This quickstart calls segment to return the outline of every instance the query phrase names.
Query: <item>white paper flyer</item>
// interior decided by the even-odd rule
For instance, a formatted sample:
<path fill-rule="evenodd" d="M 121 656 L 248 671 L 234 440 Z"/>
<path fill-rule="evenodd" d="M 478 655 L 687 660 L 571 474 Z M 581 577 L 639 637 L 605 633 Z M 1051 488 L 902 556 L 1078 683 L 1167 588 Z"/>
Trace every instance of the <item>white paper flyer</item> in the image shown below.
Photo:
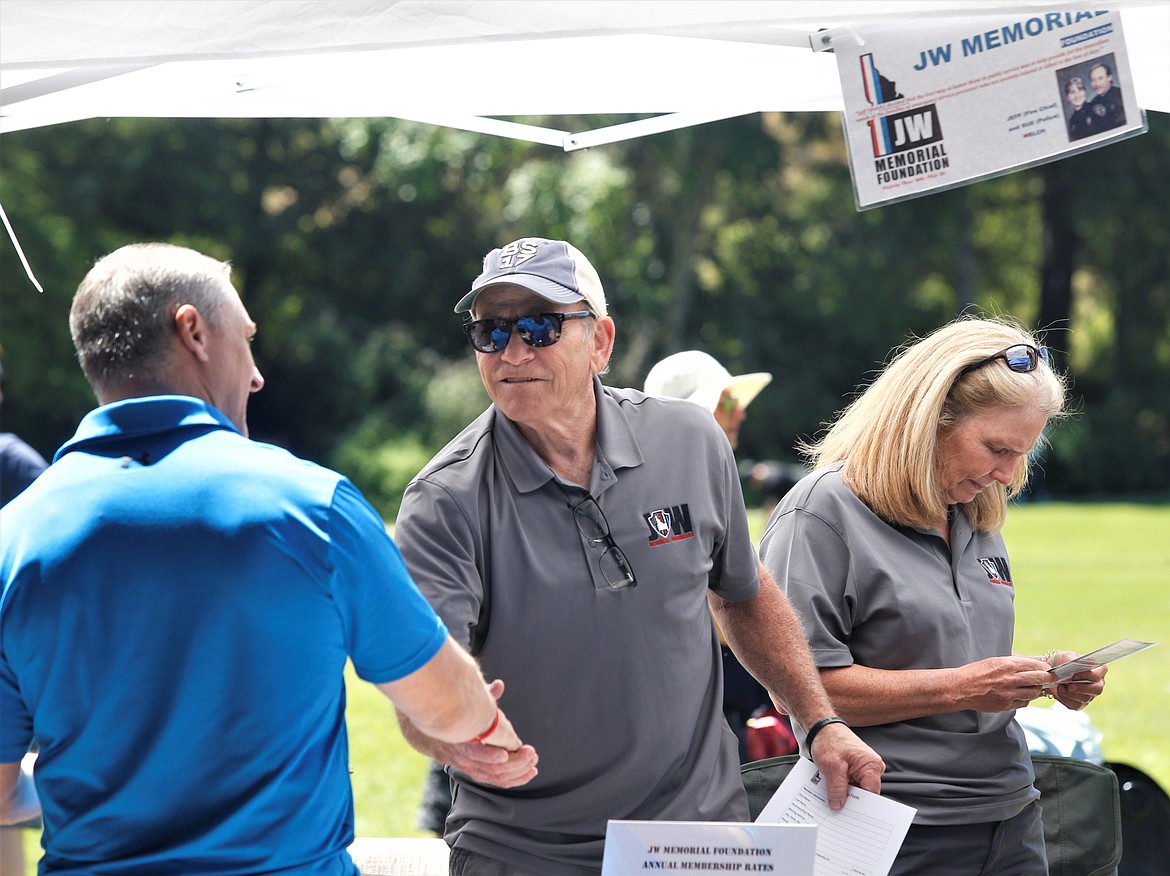
<path fill-rule="evenodd" d="M 1114 11 L 1035 11 L 1010 17 L 942 18 L 825 31 L 815 41 L 836 54 L 845 104 L 843 124 L 859 210 L 954 187 L 1054 160 L 1146 131 L 1146 117 L 1136 100 L 1118 12 Z"/>
<path fill-rule="evenodd" d="M 813 824 L 817 826 L 815 876 L 884 876 L 888 874 L 913 819 L 916 809 L 856 787 L 850 787 L 845 808 L 834 812 L 829 806 L 827 790 L 821 776 L 812 761 L 802 757 L 796 763 L 786 778 L 757 817 L 756 823 Z"/>

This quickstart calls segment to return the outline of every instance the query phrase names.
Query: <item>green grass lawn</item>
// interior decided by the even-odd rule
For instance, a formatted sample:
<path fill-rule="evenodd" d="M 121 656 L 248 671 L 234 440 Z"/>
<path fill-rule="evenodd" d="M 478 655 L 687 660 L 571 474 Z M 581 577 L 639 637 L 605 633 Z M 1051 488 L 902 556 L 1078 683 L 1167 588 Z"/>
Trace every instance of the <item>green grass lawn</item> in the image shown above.
<path fill-rule="evenodd" d="M 1126 636 L 1161 644 L 1111 665 L 1104 694 L 1085 711 L 1102 734 L 1104 758 L 1142 768 L 1170 792 L 1170 582 L 1170 506 L 1106 504 L 1038 504 L 1013 507 L 1005 531 L 1016 591 L 1017 625 L 1015 643 L 1018 654 L 1041 654 L 1053 647 L 1086 652 Z"/>
<path fill-rule="evenodd" d="M 1087 710 L 1094 725 L 1102 732 L 1105 758 L 1139 767 L 1170 791 L 1170 706 L 1170 514 L 1170 505 L 1050 503 L 1014 506 L 1005 529 L 1017 597 L 1016 652 L 1035 655 L 1056 647 L 1086 652 L 1125 636 L 1162 644 L 1112 665 L 1105 694 Z M 358 836 L 423 836 L 414 824 L 427 761 L 407 746 L 397 728 L 389 702 L 372 686 L 362 683 L 350 671 L 347 708 Z M 40 847 L 32 831 L 25 831 L 29 874 L 33 874 Z M 763 533 L 764 515 L 758 511 L 751 516 L 755 539 Z"/>
<path fill-rule="evenodd" d="M 1013 506 L 1005 532 L 1017 594 L 1017 652 L 1037 655 L 1055 647 L 1087 651 L 1126 636 L 1162 644 L 1112 665 L 1105 694 L 1087 710 L 1092 722 L 1102 733 L 1105 758 L 1127 763 L 1146 771 L 1170 791 L 1170 634 L 1170 506 L 1050 503 Z M 394 724 L 390 708 L 377 691 L 359 682 L 350 685 L 349 720 L 358 835 L 423 836 L 413 825 L 426 767 L 426 761 L 406 746 Z M 752 514 L 753 535 L 758 541 L 766 521 L 762 512 Z"/>

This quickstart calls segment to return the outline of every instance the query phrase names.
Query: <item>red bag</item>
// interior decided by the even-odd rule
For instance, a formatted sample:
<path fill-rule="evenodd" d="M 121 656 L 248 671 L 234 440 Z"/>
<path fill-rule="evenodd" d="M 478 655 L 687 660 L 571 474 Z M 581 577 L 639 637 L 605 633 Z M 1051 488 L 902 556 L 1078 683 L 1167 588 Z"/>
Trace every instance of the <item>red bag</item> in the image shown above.
<path fill-rule="evenodd" d="M 748 720 L 747 725 L 745 745 L 749 760 L 753 761 L 793 754 L 798 752 L 799 746 L 788 717 L 773 708 L 767 708 Z"/>

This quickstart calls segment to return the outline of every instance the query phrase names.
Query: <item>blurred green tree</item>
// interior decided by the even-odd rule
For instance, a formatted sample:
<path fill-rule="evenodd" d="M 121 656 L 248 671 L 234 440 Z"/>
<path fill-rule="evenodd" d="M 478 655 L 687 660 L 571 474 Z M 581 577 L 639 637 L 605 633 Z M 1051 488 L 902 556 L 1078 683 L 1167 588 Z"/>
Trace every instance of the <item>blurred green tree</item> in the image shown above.
<path fill-rule="evenodd" d="M 94 259 L 124 243 L 155 238 L 190 245 L 234 262 L 236 282 L 260 328 L 255 351 L 268 385 L 253 401 L 249 418 L 254 436 L 351 472 L 390 514 L 405 474 L 488 404 L 452 306 L 478 272 L 485 251 L 519 235 L 569 238 L 594 260 L 607 286 L 620 336 L 607 382 L 639 386 L 653 361 L 680 348 L 703 347 L 735 370 L 771 370 L 777 381 L 755 402 L 742 436 L 741 456 L 793 460 L 795 440 L 814 433 L 880 365 L 890 349 L 972 307 L 1047 328 L 1052 346 L 1066 352 L 1082 415 L 1057 433 L 1046 465 L 1051 489 L 1067 494 L 1141 490 L 1165 497 L 1170 486 L 1170 269 L 1170 228 L 1162 206 L 1170 199 L 1170 124 L 1165 114 L 1150 114 L 1150 133 L 1059 162 L 867 212 L 856 211 L 839 122 L 830 114 L 763 114 L 575 152 L 393 120 L 100 120 L 5 134 L 0 152 L 0 198 L 46 291 L 36 294 L 7 242 L 0 260 L 0 335 L 10 382 L 3 419 L 49 456 L 94 402 L 73 360 L 66 319 L 74 287 Z M 620 120 L 531 119 L 566 128 Z"/>

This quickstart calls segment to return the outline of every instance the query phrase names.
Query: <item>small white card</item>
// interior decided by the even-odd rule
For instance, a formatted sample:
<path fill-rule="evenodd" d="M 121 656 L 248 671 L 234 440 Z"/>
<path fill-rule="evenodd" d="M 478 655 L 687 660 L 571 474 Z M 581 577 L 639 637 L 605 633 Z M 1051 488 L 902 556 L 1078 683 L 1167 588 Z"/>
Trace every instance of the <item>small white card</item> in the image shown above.
<path fill-rule="evenodd" d="M 817 828 L 811 825 L 709 822 L 610 820 L 607 827 L 601 876 L 630 876 L 634 874 L 695 872 L 748 874 L 767 873 L 777 876 L 814 876 Z"/>
<path fill-rule="evenodd" d="M 1043 686 L 1049 688 L 1064 683 L 1077 683 L 1067 681 L 1079 672 L 1106 664 L 1151 647 L 1157 643 L 1144 642 L 1128 638 L 1124 638 L 1091 652 L 1079 656 L 1070 661 L 1053 667 L 1048 671 L 1055 676 L 1056 681 Z"/>
<path fill-rule="evenodd" d="M 818 826 L 815 876 L 887 876 L 917 809 L 850 785 L 845 808 L 835 812 L 830 809 L 825 784 L 813 761 L 801 757 L 757 818 L 757 822 L 810 823 Z"/>

